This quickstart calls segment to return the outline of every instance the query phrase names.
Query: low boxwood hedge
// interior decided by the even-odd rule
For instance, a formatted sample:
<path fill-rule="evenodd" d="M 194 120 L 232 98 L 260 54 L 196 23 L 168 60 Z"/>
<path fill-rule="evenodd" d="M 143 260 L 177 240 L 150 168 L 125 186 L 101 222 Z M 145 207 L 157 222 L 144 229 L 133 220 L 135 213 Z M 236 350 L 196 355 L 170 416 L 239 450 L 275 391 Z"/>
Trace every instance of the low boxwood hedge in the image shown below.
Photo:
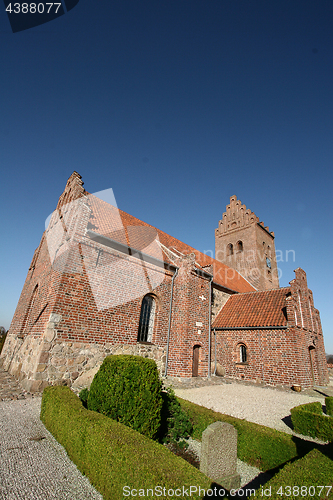
<path fill-rule="evenodd" d="M 333 397 L 326 397 L 325 400 L 326 411 L 327 415 L 332 416 L 333 416 Z"/>
<path fill-rule="evenodd" d="M 134 491 L 134 496 L 151 496 L 156 487 L 174 492 L 178 489 L 194 487 L 200 487 L 207 491 L 211 485 L 210 480 L 187 462 L 171 453 L 167 448 L 126 426 L 99 413 L 85 409 L 80 400 L 68 387 L 47 387 L 43 393 L 41 415 L 41 419 L 46 427 L 66 450 L 70 458 L 103 496 L 105 500 L 119 500 L 128 496 L 128 491 Z M 204 497 L 193 490 L 191 498 L 198 499 Z M 170 498 L 178 495 L 173 492 L 162 497 Z"/>
<path fill-rule="evenodd" d="M 302 458 L 286 465 L 268 482 L 257 490 L 256 495 L 251 497 L 254 500 L 265 498 L 280 499 L 298 500 L 302 498 L 310 499 L 309 498 L 333 500 L 333 489 L 332 485 L 333 479 L 333 461 L 318 450 L 314 449 Z"/>
<path fill-rule="evenodd" d="M 300 405 L 291 409 L 291 417 L 294 429 L 297 433 L 326 441 L 333 441 L 333 418 L 324 414 L 323 413 L 322 406 L 320 402 L 311 403 Z"/>
<path fill-rule="evenodd" d="M 293 436 L 276 430 L 240 419 L 219 413 L 214 411 L 187 401 L 178 398 L 182 407 L 188 414 L 193 426 L 192 438 L 201 440 L 202 432 L 212 423 L 218 420 L 232 424 L 236 429 L 238 433 L 238 458 L 245 462 L 258 468 L 263 471 L 269 470 L 281 465 L 291 459 L 308 452 L 309 450 L 307 443 L 296 443 Z"/>

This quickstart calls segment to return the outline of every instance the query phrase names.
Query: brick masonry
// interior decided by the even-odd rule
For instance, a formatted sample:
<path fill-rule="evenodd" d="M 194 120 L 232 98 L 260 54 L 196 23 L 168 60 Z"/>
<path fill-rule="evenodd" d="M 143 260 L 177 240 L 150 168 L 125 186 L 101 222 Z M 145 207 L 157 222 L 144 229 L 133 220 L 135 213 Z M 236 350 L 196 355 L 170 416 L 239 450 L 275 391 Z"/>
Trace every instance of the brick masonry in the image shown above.
<path fill-rule="evenodd" d="M 0 359 L 3 368 L 16 377 L 27 391 L 41 391 L 47 384 L 73 384 L 98 368 L 107 354 L 129 353 L 149 357 L 156 361 L 161 375 L 176 377 L 207 376 L 209 372 L 209 359 L 214 357 L 213 347 L 214 335 L 210 335 L 210 320 L 223 313 L 223 307 L 230 295 L 243 290 L 255 290 L 240 275 L 231 269 L 195 251 L 184 251 L 191 248 L 180 242 L 176 250 L 177 240 L 164 234 L 164 241 L 172 243 L 172 247 L 163 249 L 162 261 L 151 259 L 143 263 L 136 253 L 122 251 L 128 242 L 128 229 L 110 228 L 114 223 L 114 208 L 104 205 L 102 222 L 95 216 L 94 205 L 85 190 L 80 175 L 73 172 L 34 254 Z M 313 306 L 312 293 L 307 289 L 305 273 L 300 269 L 291 283 L 292 297 L 288 304 L 288 332 L 267 331 L 261 333 L 260 342 L 258 332 L 248 331 L 218 333 L 217 338 L 218 362 L 231 376 L 253 380 L 258 378 L 270 384 L 284 384 L 299 383 L 304 386 L 327 380 L 322 354 L 324 350 L 319 313 Z M 242 236 L 244 252 L 250 240 L 255 251 L 263 237 L 271 249 L 272 274 L 275 267 L 274 235 L 260 225 L 251 212 L 245 210 L 245 227 L 240 231 L 250 231 L 252 236 Z M 147 293 L 154 299 L 155 309 L 151 341 L 137 342 L 142 302 Z M 144 240 L 143 233 L 135 234 L 135 247 L 141 249 L 148 248 L 152 257 L 158 258 L 158 247 Z M 239 364 L 237 358 L 237 344 L 242 341 L 248 345 L 249 360 L 247 365 Z M 112 239 L 112 245 L 90 236 L 105 224 L 104 234 Z M 225 275 L 229 269 L 234 276 L 225 280 L 226 287 L 220 275 L 222 269 Z M 261 282 L 263 289 L 271 289 L 273 283 L 266 279 Z M 233 196 L 230 203 L 240 211 L 244 210 Z M 302 309 L 297 305 L 298 293 L 301 294 Z M 309 376 L 309 365 L 314 376 Z M 234 246 L 240 240 L 234 237 Z"/>
<path fill-rule="evenodd" d="M 279 285 L 274 238 L 274 232 L 270 232 L 268 227 L 263 224 L 255 214 L 238 200 L 236 196 L 232 196 L 215 232 L 215 253 L 216 259 L 226 264 L 230 267 L 237 270 L 258 290 L 265 290 L 277 288 Z"/>
<path fill-rule="evenodd" d="M 249 313 L 249 328 L 241 324 L 241 328 L 224 326 L 220 328 L 216 327 L 216 342 L 217 360 L 225 369 L 226 375 L 249 381 L 261 382 L 272 385 L 299 385 L 304 388 L 316 385 L 326 385 L 329 381 L 322 331 L 319 312 L 314 306 L 312 292 L 308 289 L 306 275 L 302 269 L 298 268 L 295 272 L 295 279 L 290 282 L 290 287 L 286 289 L 285 307 L 286 321 L 284 325 L 276 325 L 276 314 L 270 326 L 261 327 L 251 326 Z M 227 325 L 228 321 L 223 313 L 223 308 L 212 326 L 222 324 Z M 247 294 L 249 299 L 248 308 L 251 312 L 256 292 Z M 246 361 L 241 359 L 241 346 L 246 347 Z M 251 318 L 253 326 L 256 318 L 252 314 Z M 235 319 L 233 316 L 230 320 L 234 326 Z"/>

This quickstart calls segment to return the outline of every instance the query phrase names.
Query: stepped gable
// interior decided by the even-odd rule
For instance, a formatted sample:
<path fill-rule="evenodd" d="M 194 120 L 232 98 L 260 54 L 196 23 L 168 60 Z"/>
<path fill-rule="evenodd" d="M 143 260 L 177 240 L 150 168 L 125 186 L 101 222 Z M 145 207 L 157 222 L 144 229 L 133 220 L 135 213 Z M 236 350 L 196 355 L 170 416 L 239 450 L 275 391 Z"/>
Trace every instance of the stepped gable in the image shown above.
<path fill-rule="evenodd" d="M 194 253 L 196 258 L 196 264 L 198 268 L 202 268 L 213 267 L 214 282 L 221 286 L 237 292 L 249 292 L 254 290 L 253 286 L 236 271 L 221 263 L 162 231 L 117 208 L 112 206 L 92 195 L 89 195 L 89 203 L 92 211 L 88 229 L 134 248 L 154 257 L 158 257 L 156 250 L 156 245 L 152 243 L 155 238 L 157 233 L 164 260 L 169 263 L 174 263 L 177 258 Z M 140 228 L 145 228 L 141 232 Z M 208 268 L 206 272 L 211 272 Z"/>
<path fill-rule="evenodd" d="M 252 292 L 241 294 L 231 295 L 224 306 L 215 319 L 212 326 L 214 328 L 231 328 L 287 326 L 287 321 L 286 308 L 287 304 L 286 299 L 290 292 L 290 287 L 286 287 L 267 291 Z"/>
<path fill-rule="evenodd" d="M 57 211 L 61 207 L 83 196 L 88 194 L 84 187 L 83 188 L 84 182 L 82 181 L 82 177 L 78 172 L 74 171 L 69 178 L 66 184 L 66 186 L 63 192 L 59 198 L 57 206 Z"/>

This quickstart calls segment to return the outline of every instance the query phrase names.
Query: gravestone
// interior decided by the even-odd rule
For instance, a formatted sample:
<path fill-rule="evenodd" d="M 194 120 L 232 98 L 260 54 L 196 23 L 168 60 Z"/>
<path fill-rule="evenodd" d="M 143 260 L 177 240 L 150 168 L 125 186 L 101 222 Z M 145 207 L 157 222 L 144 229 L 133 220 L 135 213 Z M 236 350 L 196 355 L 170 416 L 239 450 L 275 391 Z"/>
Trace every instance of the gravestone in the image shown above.
<path fill-rule="evenodd" d="M 207 427 L 202 436 L 201 450 L 200 471 L 217 483 L 230 491 L 232 489 L 236 489 L 240 487 L 240 477 L 237 473 L 237 431 L 232 425 L 221 421 L 217 421 Z"/>

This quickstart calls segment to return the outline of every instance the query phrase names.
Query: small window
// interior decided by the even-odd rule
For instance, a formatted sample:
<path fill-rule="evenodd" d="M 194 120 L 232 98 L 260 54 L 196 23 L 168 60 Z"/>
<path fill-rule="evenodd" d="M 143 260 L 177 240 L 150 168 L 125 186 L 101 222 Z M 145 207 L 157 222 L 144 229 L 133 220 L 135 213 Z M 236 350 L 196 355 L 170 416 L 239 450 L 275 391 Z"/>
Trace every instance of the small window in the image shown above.
<path fill-rule="evenodd" d="M 238 241 L 237 244 L 237 250 L 238 252 L 242 252 L 243 250 L 243 245 L 242 241 Z"/>
<path fill-rule="evenodd" d="M 241 363 L 245 363 L 247 360 L 247 351 L 246 346 L 242 344 L 242 345 L 239 346 L 240 360 Z"/>
<path fill-rule="evenodd" d="M 138 335 L 137 342 L 147 342 L 151 343 L 152 341 L 153 332 L 155 315 L 156 306 L 156 302 L 152 296 L 146 295 L 142 301 L 141 311 L 139 325 Z"/>
<path fill-rule="evenodd" d="M 233 255 L 234 251 L 233 253 L 233 246 L 230 242 L 230 244 L 228 244 L 227 249 L 227 254 L 228 256 Z"/>

